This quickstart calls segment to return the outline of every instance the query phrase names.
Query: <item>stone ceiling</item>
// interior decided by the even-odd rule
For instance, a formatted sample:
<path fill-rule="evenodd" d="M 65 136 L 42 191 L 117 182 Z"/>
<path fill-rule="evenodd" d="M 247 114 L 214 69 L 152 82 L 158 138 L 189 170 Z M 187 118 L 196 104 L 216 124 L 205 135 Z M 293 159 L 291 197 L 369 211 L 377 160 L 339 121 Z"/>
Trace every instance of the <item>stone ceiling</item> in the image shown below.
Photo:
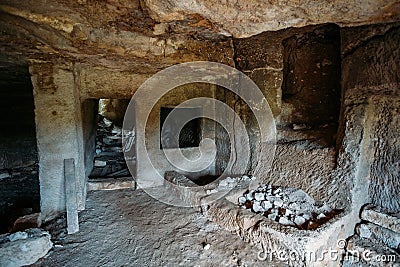
<path fill-rule="evenodd" d="M 341 26 L 349 26 L 396 21 L 400 20 L 400 1 L 380 0 L 335 0 L 329 1 L 319 0 L 315 1 L 285 0 L 250 0 L 242 1 L 208 0 L 106 0 L 99 1 L 88 0 L 0 0 L 0 53 L 9 61 L 17 60 L 21 58 L 41 61 L 70 59 L 74 62 L 87 63 L 120 70 L 128 69 L 138 73 L 154 73 L 167 66 L 181 62 L 197 60 L 210 60 L 232 65 L 234 52 L 232 38 L 242 38 L 258 34 L 264 31 L 274 31 L 292 27 L 300 27 L 312 24 L 335 23 Z"/>

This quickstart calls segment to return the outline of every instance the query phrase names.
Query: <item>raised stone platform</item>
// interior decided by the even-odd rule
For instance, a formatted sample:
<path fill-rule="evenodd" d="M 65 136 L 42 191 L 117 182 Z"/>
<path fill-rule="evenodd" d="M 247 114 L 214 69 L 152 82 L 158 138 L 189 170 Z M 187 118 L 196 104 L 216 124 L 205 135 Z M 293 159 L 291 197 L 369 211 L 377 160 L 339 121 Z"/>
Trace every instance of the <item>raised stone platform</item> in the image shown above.
<path fill-rule="evenodd" d="M 315 230 L 300 230 L 290 226 L 286 226 L 260 215 L 239 207 L 238 198 L 244 191 L 255 187 L 253 182 L 245 181 L 241 181 L 227 194 L 224 192 L 217 192 L 218 183 L 215 182 L 204 187 L 196 187 L 189 179 L 185 180 L 182 175 L 176 175 L 177 179 L 170 178 L 164 185 L 184 201 L 191 204 L 193 207 L 200 206 L 203 214 L 212 221 L 218 224 L 225 229 L 240 236 L 245 240 L 252 243 L 262 245 L 264 252 L 260 257 L 270 257 L 271 253 L 274 258 L 280 257 L 284 262 L 290 266 L 338 266 L 344 252 L 345 240 L 353 232 L 356 221 L 354 219 L 356 216 L 350 212 L 344 212 L 339 216 L 335 217 Z M 171 183 L 179 186 L 180 187 L 171 186 Z M 334 254 L 327 254 L 332 250 Z M 226 195 L 220 198 L 221 194 Z"/>

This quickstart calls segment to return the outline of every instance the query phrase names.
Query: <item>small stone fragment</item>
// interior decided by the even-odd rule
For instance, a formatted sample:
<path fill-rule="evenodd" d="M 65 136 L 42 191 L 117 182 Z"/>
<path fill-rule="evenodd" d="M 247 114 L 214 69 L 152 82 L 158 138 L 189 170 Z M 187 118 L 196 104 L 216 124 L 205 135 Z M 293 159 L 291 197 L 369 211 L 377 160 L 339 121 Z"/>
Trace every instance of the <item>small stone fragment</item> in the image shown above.
<path fill-rule="evenodd" d="M 261 205 L 264 210 L 268 210 L 272 208 L 273 206 L 271 202 L 267 200 L 264 201 L 263 202 L 262 200 Z"/>
<path fill-rule="evenodd" d="M 328 217 L 323 213 L 320 213 L 317 217 L 318 220 L 325 219 Z"/>
<path fill-rule="evenodd" d="M 268 215 L 268 218 L 274 221 L 276 220 L 277 216 L 277 214 L 272 214 L 272 213 Z"/>
<path fill-rule="evenodd" d="M 242 180 L 247 181 L 251 178 L 248 177 L 250 176 L 244 175 L 242 176 Z"/>
<path fill-rule="evenodd" d="M 286 208 L 285 213 L 284 215 L 288 216 L 294 213 L 289 209 L 287 209 Z"/>
<path fill-rule="evenodd" d="M 304 215 L 300 215 L 307 221 L 311 219 L 311 215 L 309 214 L 302 214 Z"/>
<path fill-rule="evenodd" d="M 264 212 L 264 210 L 261 206 L 261 203 L 257 201 L 254 201 L 253 205 L 252 207 L 254 212 L 258 213 L 259 212 Z"/>
<path fill-rule="evenodd" d="M 246 202 L 246 198 L 243 196 L 242 196 L 238 198 L 238 203 L 242 205 L 243 204 Z"/>
<path fill-rule="evenodd" d="M 8 240 L 11 242 L 18 240 L 27 239 L 28 237 L 28 233 L 26 232 L 18 232 L 11 234 L 8 236 Z"/>
<path fill-rule="evenodd" d="M 228 184 L 229 183 L 225 180 L 221 180 L 223 181 L 220 181 L 219 186 L 222 187 L 226 187 Z"/>
<path fill-rule="evenodd" d="M 275 190 L 274 189 L 273 194 L 277 195 L 275 194 L 278 194 L 282 192 L 282 190 L 283 189 L 279 188 Z"/>
<path fill-rule="evenodd" d="M 253 193 L 252 192 L 248 192 L 250 193 L 246 194 L 246 196 L 245 196 L 247 200 L 253 200 L 254 198 L 253 197 Z"/>
<path fill-rule="evenodd" d="M 319 212 L 328 213 L 332 212 L 332 208 L 331 208 L 326 204 L 324 204 L 319 210 L 321 211 Z"/>
<path fill-rule="evenodd" d="M 107 165 L 107 162 L 105 161 L 99 160 L 95 160 L 94 165 L 96 167 L 103 167 Z"/>
<path fill-rule="evenodd" d="M 283 225 L 289 225 L 293 226 L 294 224 L 294 223 L 286 218 L 287 217 L 282 216 L 279 220 L 279 223 Z"/>
<path fill-rule="evenodd" d="M 254 197 L 257 201 L 260 201 L 265 200 L 265 196 L 264 193 L 256 193 L 255 192 Z"/>
<path fill-rule="evenodd" d="M 206 192 L 208 195 L 213 194 L 218 192 L 218 190 L 214 189 L 210 189 L 212 190 L 207 190 Z"/>
<path fill-rule="evenodd" d="M 282 199 L 277 199 L 274 201 L 274 205 L 279 206 L 277 207 L 282 207 L 284 203 Z"/>
<path fill-rule="evenodd" d="M 3 172 L 1 173 L 0 174 L 0 179 L 3 179 L 11 177 L 9 173 L 7 172 Z"/>
<path fill-rule="evenodd" d="M 296 216 L 294 219 L 294 223 L 299 226 L 303 225 L 306 221 L 306 219 L 301 216 Z"/>
<path fill-rule="evenodd" d="M 290 204 L 289 202 L 288 208 L 292 210 L 296 210 L 295 211 L 299 209 L 299 205 L 297 203 L 293 202 L 291 202 Z"/>

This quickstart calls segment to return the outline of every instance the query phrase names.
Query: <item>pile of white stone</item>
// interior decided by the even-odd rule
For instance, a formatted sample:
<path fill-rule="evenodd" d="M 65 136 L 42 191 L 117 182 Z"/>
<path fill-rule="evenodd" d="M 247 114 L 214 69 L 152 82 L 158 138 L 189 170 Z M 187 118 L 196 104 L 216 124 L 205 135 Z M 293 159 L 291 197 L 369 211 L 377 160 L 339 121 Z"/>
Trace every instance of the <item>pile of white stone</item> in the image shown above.
<path fill-rule="evenodd" d="M 265 216 L 272 220 L 284 225 L 292 226 L 301 229 L 306 229 L 310 230 L 315 229 L 333 217 L 338 211 L 332 209 L 327 205 L 321 202 L 317 202 L 302 190 L 291 188 L 277 187 L 269 185 L 263 185 L 254 190 L 248 191 L 238 198 L 239 205 L 254 212 Z"/>
<path fill-rule="evenodd" d="M 249 181 L 255 181 L 256 179 L 256 177 L 252 176 L 250 177 L 246 175 L 242 175 L 244 176 L 234 177 L 228 177 L 219 181 L 219 182 L 216 188 L 210 189 L 205 192 L 208 194 L 213 194 L 222 191 L 228 190 L 233 188 L 236 186 L 242 181 L 248 182 Z"/>

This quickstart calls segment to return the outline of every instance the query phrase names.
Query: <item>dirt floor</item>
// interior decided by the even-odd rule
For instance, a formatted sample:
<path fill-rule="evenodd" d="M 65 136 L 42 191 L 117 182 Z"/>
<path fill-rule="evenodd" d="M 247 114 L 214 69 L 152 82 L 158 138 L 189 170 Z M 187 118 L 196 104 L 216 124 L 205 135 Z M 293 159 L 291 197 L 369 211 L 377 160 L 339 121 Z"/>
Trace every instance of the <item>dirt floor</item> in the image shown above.
<path fill-rule="evenodd" d="M 169 206 L 154 199 L 141 190 L 96 191 L 88 194 L 86 210 L 80 213 L 80 232 L 73 235 L 65 235 L 65 218 L 60 218 L 44 227 L 52 233 L 55 246 L 45 258 L 38 262 L 33 266 L 176 266 L 283 266 L 285 265 L 258 260 L 257 254 L 261 250 L 245 242 L 238 237 L 220 228 L 206 219 L 192 208 L 185 208 Z"/>

